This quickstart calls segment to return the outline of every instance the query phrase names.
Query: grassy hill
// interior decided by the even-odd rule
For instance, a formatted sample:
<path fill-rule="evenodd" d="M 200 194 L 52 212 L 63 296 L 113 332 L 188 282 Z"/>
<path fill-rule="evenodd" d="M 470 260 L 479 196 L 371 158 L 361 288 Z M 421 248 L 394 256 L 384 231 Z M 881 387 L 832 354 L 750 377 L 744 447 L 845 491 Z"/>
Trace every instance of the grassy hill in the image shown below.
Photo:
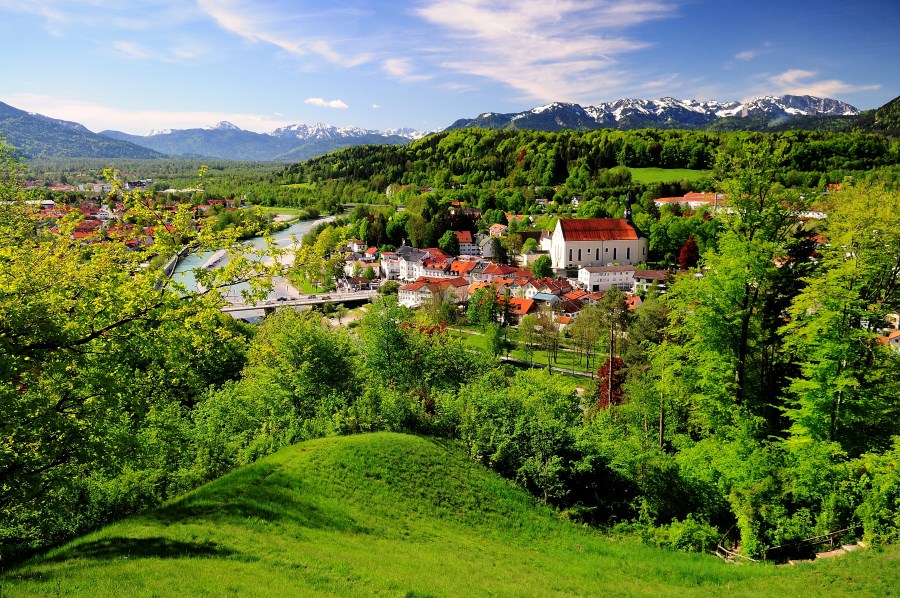
<path fill-rule="evenodd" d="M 116 523 L 5 573 L 0 579 L 2 596 L 37 595 L 145 596 L 228 595 L 456 596 L 713 595 L 888 595 L 900 581 L 900 551 L 853 553 L 838 559 L 789 567 L 726 564 L 711 556 L 660 551 L 627 541 L 612 541 L 591 530 L 563 520 L 506 481 L 469 460 L 457 446 L 441 441 L 387 433 L 319 440 L 297 445 L 224 477 L 154 511 Z"/>

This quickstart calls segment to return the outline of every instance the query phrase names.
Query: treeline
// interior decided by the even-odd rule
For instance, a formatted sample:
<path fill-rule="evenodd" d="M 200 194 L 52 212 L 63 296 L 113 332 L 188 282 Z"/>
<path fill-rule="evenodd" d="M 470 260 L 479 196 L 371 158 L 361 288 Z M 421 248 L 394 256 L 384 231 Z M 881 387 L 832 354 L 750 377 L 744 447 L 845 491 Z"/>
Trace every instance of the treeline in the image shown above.
<path fill-rule="evenodd" d="M 583 190 L 599 179 L 604 172 L 617 166 L 636 168 L 652 167 L 702 170 L 713 169 L 719 156 L 745 144 L 765 139 L 786 143 L 790 149 L 781 156 L 780 170 L 784 176 L 796 178 L 802 172 L 804 186 L 817 186 L 823 176 L 827 182 L 840 182 L 846 174 L 897 164 L 900 159 L 900 145 L 878 134 L 808 131 L 790 131 L 774 133 L 732 132 L 715 133 L 692 131 L 650 129 L 627 131 L 602 130 L 586 132 L 567 131 L 556 133 L 526 131 L 462 129 L 429 136 L 406 146 L 363 146 L 347 149 L 286 168 L 281 175 L 283 181 L 315 183 L 322 180 L 337 179 L 366 186 L 369 191 L 383 191 L 391 184 L 430 186 L 449 190 L 459 185 L 478 186 L 493 182 L 513 187 L 566 185 L 576 190 Z"/>

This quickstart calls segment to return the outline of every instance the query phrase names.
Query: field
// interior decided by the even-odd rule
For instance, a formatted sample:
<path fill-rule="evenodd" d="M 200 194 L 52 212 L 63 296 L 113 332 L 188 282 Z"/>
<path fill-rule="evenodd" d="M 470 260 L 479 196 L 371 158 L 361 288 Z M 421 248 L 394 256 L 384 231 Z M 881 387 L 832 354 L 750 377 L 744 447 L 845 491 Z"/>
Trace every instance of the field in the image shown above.
<path fill-rule="evenodd" d="M 711 176 L 711 171 L 683 169 L 643 168 L 630 168 L 634 182 L 642 184 L 649 184 L 659 182 L 671 182 L 685 180 L 694 181 Z"/>
<path fill-rule="evenodd" d="M 705 595 L 751 596 L 889 595 L 900 582 L 900 550 L 855 552 L 837 559 L 789 567 L 727 564 L 712 556 L 661 551 L 630 541 L 612 541 L 595 531 L 564 520 L 529 495 L 470 460 L 454 443 L 398 434 L 383 433 L 317 440 L 297 445 L 238 470 L 156 510 L 116 523 L 35 559 L 0 576 L 2 596 L 44 595 L 65 596 L 470 596 Z"/>

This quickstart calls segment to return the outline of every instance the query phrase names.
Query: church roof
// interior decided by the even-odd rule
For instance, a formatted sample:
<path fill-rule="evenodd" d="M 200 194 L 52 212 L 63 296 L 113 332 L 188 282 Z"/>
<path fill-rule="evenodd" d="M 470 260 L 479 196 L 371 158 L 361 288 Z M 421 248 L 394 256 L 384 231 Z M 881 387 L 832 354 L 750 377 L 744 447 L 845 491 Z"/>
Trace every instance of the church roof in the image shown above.
<path fill-rule="evenodd" d="M 558 221 L 565 241 L 600 241 L 623 240 L 637 240 L 639 236 L 637 229 L 623 218 L 593 218 L 589 219 L 562 219 Z"/>

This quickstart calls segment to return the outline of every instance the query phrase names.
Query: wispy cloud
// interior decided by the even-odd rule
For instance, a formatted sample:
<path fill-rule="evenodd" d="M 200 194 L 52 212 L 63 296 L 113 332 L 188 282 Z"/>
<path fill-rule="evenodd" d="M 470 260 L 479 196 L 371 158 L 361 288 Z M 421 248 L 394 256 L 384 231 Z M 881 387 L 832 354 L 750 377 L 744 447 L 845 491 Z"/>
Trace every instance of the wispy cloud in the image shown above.
<path fill-rule="evenodd" d="M 210 51 L 205 46 L 192 42 L 181 42 L 167 48 L 151 48 L 138 42 L 126 40 L 114 40 L 110 46 L 115 56 L 135 60 L 150 60 L 168 63 L 184 63 L 208 55 Z"/>
<path fill-rule="evenodd" d="M 655 0 L 611 0 L 603 2 L 580 0 L 429 0 L 415 12 L 430 25 L 438 27 L 453 40 L 452 58 L 439 59 L 440 65 L 458 72 L 497 81 L 516 89 L 528 99 L 590 101 L 602 92 L 607 94 L 633 83 L 635 75 L 626 73 L 617 63 L 617 56 L 648 48 L 651 43 L 623 35 L 626 29 L 649 21 L 674 17 L 675 5 Z"/>
<path fill-rule="evenodd" d="M 197 5 L 222 28 L 251 42 L 260 42 L 270 44 L 292 55 L 300 57 L 313 55 L 322 58 L 331 63 L 345 67 L 354 67 L 373 60 L 373 56 L 368 53 L 343 52 L 331 41 L 322 37 L 301 35 L 299 32 L 315 28 L 315 22 L 302 23 L 302 17 L 293 17 L 282 10 L 262 4 L 249 2 L 242 0 L 197 0 Z"/>
<path fill-rule="evenodd" d="M 834 97 L 849 93 L 877 90 L 881 88 L 881 84 L 871 84 L 861 85 L 849 83 L 835 79 L 814 80 L 819 74 L 815 71 L 800 69 L 791 69 L 767 78 L 772 93 L 780 94 L 811 95 L 821 97 Z"/>
<path fill-rule="evenodd" d="M 111 31 L 121 29 L 136 31 L 160 30 L 161 27 L 175 27 L 195 19 L 199 14 L 193 3 L 174 0 L 134 0 L 123 2 L 119 0 L 0 0 L 0 9 L 20 13 L 34 15 L 45 19 L 45 25 L 55 31 L 65 32 L 59 26 L 83 25 L 101 27 Z"/>
<path fill-rule="evenodd" d="M 305 100 L 305 103 L 316 106 L 337 109 L 348 109 L 349 107 L 346 103 L 339 99 L 330 100 L 326 100 L 322 98 L 314 97 Z"/>
<path fill-rule="evenodd" d="M 432 75 L 415 74 L 413 69 L 412 62 L 406 58 L 391 58 L 383 61 L 382 66 L 385 71 L 394 78 L 404 82 L 415 82 L 426 81 L 432 79 Z"/>

